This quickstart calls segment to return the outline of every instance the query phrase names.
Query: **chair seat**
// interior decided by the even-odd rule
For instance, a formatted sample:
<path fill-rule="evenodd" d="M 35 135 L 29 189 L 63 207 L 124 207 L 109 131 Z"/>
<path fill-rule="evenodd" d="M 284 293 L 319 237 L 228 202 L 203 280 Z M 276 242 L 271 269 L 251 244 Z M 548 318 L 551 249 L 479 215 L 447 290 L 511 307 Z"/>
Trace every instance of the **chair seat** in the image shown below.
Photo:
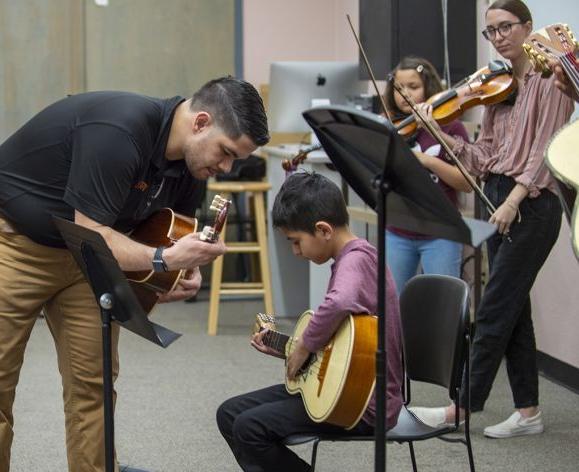
<path fill-rule="evenodd" d="M 425 424 L 414 415 L 404 406 L 403 406 L 400 412 L 396 426 L 386 433 L 387 439 L 389 441 L 399 442 L 424 440 L 439 436 L 444 434 L 456 432 L 458 430 L 453 426 L 443 426 L 435 428 Z"/>
<path fill-rule="evenodd" d="M 416 441 L 425 440 L 445 434 L 458 431 L 454 426 L 446 426 L 434 428 L 423 423 L 419 420 L 403 405 L 399 415 L 397 425 L 386 433 L 386 437 L 387 441 L 397 442 Z M 294 446 L 316 441 L 373 441 L 375 436 L 361 435 L 333 434 L 323 433 L 317 434 L 297 433 L 284 438 L 284 444 L 290 446 Z"/>

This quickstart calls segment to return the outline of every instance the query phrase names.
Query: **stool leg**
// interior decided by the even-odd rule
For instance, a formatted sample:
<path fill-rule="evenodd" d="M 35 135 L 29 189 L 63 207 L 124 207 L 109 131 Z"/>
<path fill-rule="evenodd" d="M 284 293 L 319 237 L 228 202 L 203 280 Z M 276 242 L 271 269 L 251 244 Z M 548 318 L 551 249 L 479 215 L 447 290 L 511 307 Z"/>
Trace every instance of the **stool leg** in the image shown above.
<path fill-rule="evenodd" d="M 259 257 L 260 269 L 262 277 L 262 281 L 264 292 L 264 301 L 266 313 L 273 314 L 273 309 L 272 292 L 268 250 L 267 243 L 266 225 L 265 208 L 265 204 L 263 196 L 263 192 L 256 192 L 254 198 L 257 239 L 259 247 Z"/>
<path fill-rule="evenodd" d="M 213 261 L 212 266 L 210 293 L 209 313 L 208 318 L 208 334 L 213 336 L 217 334 L 218 326 L 218 320 L 220 296 L 222 279 L 224 256 L 220 256 Z M 226 228 L 226 222 L 222 229 L 221 236 L 224 243 L 225 243 Z"/>

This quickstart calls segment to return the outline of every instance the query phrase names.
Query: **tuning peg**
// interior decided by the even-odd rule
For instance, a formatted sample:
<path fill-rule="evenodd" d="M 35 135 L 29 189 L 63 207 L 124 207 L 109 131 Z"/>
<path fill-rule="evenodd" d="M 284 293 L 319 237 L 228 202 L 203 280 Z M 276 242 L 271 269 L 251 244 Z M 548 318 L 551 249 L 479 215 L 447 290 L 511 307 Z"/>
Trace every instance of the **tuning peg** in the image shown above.
<path fill-rule="evenodd" d="M 219 211 L 223 209 L 223 208 L 231 203 L 232 202 L 222 197 L 219 195 L 215 195 L 210 206 L 210 209 L 215 211 Z"/>
<path fill-rule="evenodd" d="M 210 226 L 205 226 L 202 231 L 199 237 L 200 240 L 207 242 L 213 242 L 215 239 L 215 233 L 214 229 Z"/>

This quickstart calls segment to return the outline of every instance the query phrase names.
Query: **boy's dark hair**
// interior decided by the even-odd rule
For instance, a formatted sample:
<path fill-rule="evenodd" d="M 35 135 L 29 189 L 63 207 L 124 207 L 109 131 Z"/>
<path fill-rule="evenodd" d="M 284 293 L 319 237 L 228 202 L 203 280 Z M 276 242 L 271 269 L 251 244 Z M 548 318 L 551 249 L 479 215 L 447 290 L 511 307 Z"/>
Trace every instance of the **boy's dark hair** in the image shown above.
<path fill-rule="evenodd" d="M 438 93 L 443 90 L 440 78 L 433 64 L 424 58 L 415 56 L 405 56 L 392 72 L 393 76 L 398 70 L 415 70 L 418 74 L 424 87 L 425 100 Z M 385 100 L 387 109 L 396 116 L 403 114 L 396 104 L 394 97 L 394 87 L 390 81 L 386 85 Z"/>
<path fill-rule="evenodd" d="M 205 111 L 211 114 L 217 125 L 232 139 L 237 139 L 242 135 L 248 135 L 256 146 L 264 146 L 269 140 L 267 118 L 262 100 L 257 91 L 251 84 L 243 80 L 228 76 L 211 80 L 201 87 L 192 97 L 190 109 L 194 111 Z"/>
<path fill-rule="evenodd" d="M 282 186 L 274 201 L 272 212 L 272 222 L 274 227 L 295 231 L 303 231 L 311 234 L 315 234 L 315 224 L 319 221 L 324 221 L 335 227 L 342 227 L 348 225 L 349 217 L 343 196 L 337 185 L 322 175 L 314 173 L 300 172 L 289 176 Z"/>

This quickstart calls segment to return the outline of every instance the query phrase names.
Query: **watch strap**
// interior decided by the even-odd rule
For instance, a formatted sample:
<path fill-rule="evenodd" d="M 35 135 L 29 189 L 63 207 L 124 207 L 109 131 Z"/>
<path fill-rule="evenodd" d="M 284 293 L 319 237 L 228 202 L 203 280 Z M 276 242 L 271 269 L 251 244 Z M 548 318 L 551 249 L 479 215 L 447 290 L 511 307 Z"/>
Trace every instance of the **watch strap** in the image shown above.
<path fill-rule="evenodd" d="M 154 272 L 167 272 L 168 270 L 167 266 L 163 258 L 163 250 L 167 247 L 163 246 L 159 246 L 156 250 L 154 254 L 152 263 Z"/>

